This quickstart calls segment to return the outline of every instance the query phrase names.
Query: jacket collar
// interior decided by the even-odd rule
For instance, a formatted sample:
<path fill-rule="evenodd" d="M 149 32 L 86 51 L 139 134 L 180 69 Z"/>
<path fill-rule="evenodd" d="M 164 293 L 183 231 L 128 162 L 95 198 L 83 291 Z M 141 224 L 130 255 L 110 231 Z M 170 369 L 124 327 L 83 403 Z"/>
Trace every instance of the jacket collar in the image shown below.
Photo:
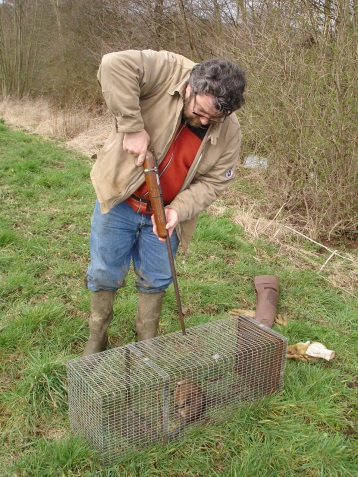
<path fill-rule="evenodd" d="M 179 94 L 183 99 L 184 95 L 185 88 L 188 83 L 189 75 L 188 76 L 188 77 L 183 80 L 176 85 L 171 89 L 167 92 L 171 95 Z"/>

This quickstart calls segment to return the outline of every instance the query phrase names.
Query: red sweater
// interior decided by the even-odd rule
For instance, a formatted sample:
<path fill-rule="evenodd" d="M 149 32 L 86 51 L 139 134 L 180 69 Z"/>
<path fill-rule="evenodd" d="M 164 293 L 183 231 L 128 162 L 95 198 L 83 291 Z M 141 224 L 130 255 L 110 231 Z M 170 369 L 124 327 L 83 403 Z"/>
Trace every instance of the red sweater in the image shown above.
<path fill-rule="evenodd" d="M 170 203 L 177 195 L 193 162 L 201 143 L 201 139 L 185 125 L 181 124 L 177 131 L 174 139 L 164 159 L 158 167 L 162 192 L 163 201 Z M 145 182 L 138 188 L 134 194 L 137 198 L 130 197 L 125 201 L 137 212 L 151 214 L 152 212 L 148 206 L 148 190 Z M 147 202 L 140 202 L 139 197 Z"/>

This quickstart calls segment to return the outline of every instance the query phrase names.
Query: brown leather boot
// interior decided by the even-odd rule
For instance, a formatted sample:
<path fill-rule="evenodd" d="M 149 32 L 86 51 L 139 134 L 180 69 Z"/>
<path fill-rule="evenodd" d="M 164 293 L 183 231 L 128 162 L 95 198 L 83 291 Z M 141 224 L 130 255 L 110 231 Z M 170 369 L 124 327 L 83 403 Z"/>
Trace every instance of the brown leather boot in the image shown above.
<path fill-rule="evenodd" d="M 102 290 L 95 292 L 91 292 L 91 315 L 89 321 L 90 337 L 81 356 L 85 356 L 100 352 L 105 350 L 107 345 L 108 340 L 107 329 L 113 317 L 113 304 L 116 292 L 114 291 L 109 291 Z"/>
<path fill-rule="evenodd" d="M 254 279 L 255 289 L 257 302 L 256 307 L 255 320 L 271 328 L 273 325 L 275 320 L 278 300 L 279 288 L 279 280 L 277 276 L 267 275 L 257 276 Z"/>
<path fill-rule="evenodd" d="M 136 318 L 136 328 L 138 341 L 140 341 L 155 337 L 157 333 L 164 295 L 164 291 L 157 293 L 146 293 L 139 291 L 138 294 L 138 308 Z"/>

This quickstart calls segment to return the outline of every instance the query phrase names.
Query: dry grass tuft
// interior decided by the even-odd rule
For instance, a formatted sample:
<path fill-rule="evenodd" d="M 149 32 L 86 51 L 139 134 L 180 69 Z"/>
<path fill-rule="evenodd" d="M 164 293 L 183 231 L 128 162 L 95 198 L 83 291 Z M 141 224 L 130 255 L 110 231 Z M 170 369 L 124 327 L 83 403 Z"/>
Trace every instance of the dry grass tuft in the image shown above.
<path fill-rule="evenodd" d="M 257 209 L 254 203 L 244 206 L 235 206 L 235 213 L 232 218 L 233 222 L 245 229 L 246 238 L 251 241 L 262 239 L 277 246 L 280 253 L 288 258 L 296 268 L 312 270 L 319 273 L 326 280 L 334 286 L 357 298 L 358 280 L 358 260 L 355 253 L 345 253 L 313 240 L 298 230 L 276 219 L 268 220 L 261 216 L 257 217 Z M 209 213 L 216 216 L 222 215 L 228 210 L 220 200 L 209 208 Z M 280 211 L 275 215 L 278 217 Z"/>
<path fill-rule="evenodd" d="M 90 157 L 101 149 L 105 141 L 108 136 L 111 129 L 113 123 L 110 115 L 108 115 L 96 118 L 92 120 L 90 127 L 82 131 L 76 136 L 67 142 L 68 147 L 72 148 Z"/>
<path fill-rule="evenodd" d="M 53 112 L 48 102 L 42 99 L 32 100 L 28 100 L 24 99 L 20 100 L 8 99 L 0 101 L 0 114 L 11 127 L 23 130 L 32 133 L 36 133 L 36 129 L 43 123 L 48 121 L 53 116 Z"/>
<path fill-rule="evenodd" d="M 268 220 L 262 217 L 255 218 L 254 210 L 247 211 L 243 210 L 237 212 L 233 220 L 233 222 L 243 227 L 248 238 L 254 240 L 262 238 L 271 243 L 275 244 L 284 255 L 289 258 L 296 267 L 302 268 L 311 269 L 319 273 L 323 278 L 336 287 L 357 298 L 358 280 L 358 260 L 353 254 L 340 252 L 314 240 L 295 229 L 276 220 Z"/>
<path fill-rule="evenodd" d="M 68 146 L 90 157 L 101 148 L 109 132 L 111 124 L 111 119 L 109 115 L 101 116 L 93 116 L 88 111 L 79 109 L 69 110 L 57 110 L 51 107 L 50 104 L 43 99 L 33 100 L 14 100 L 8 99 L 0 102 L 0 116 L 4 118 L 11 127 L 30 133 L 38 134 L 46 138 L 66 140 Z"/>

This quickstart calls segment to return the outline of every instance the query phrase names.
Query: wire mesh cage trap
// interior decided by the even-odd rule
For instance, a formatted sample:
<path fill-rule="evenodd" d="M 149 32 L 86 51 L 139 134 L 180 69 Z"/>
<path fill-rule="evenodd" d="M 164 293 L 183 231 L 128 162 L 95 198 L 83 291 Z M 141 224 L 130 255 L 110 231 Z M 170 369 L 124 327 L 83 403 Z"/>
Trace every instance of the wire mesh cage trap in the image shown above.
<path fill-rule="evenodd" d="M 252 402 L 281 389 L 283 384 L 287 344 L 286 338 L 250 318 L 240 315 L 189 328 L 186 335 L 176 332 L 69 361 L 67 365 L 69 409 L 71 427 L 74 432 L 83 436 L 93 444 L 104 464 L 108 464 L 156 442 L 167 442 L 182 435 L 188 427 L 202 423 L 218 423 L 230 417 L 240 405 Z"/>

